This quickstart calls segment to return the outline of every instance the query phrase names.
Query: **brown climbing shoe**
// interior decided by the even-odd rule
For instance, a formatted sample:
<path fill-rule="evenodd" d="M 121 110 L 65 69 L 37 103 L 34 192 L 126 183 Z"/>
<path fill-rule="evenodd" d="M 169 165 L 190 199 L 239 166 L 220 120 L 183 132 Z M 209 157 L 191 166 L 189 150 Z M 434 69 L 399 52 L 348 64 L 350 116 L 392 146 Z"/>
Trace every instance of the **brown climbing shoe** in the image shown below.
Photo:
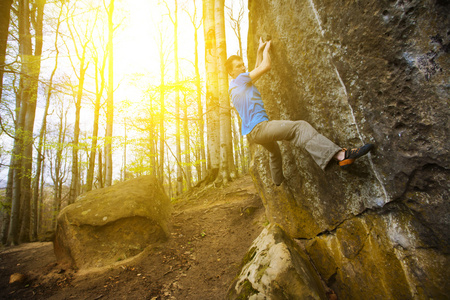
<path fill-rule="evenodd" d="M 355 148 L 348 150 L 344 148 L 345 154 L 345 158 L 342 160 L 338 162 L 338 164 L 341 168 L 345 169 L 346 168 L 350 165 L 358 158 L 368 153 L 374 146 L 373 144 L 365 144 L 364 146 L 357 148 Z"/>

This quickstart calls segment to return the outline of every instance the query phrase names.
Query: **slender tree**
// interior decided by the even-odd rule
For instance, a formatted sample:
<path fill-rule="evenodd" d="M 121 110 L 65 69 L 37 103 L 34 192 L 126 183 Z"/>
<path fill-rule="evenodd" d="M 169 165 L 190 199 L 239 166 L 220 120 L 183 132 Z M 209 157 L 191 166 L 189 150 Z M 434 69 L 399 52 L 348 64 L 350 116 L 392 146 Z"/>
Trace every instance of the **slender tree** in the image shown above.
<path fill-rule="evenodd" d="M 13 2 L 12 0 L 2 0 L 0 3 L 0 103 L 2 98 L 3 80 L 3 76 L 5 60 L 7 44 L 8 39 L 10 16 L 11 7 Z"/>
<path fill-rule="evenodd" d="M 113 78 L 114 80 L 113 71 L 113 35 L 114 31 L 113 22 L 114 0 L 110 0 L 110 3 L 108 9 L 108 42 L 107 46 L 108 56 L 108 76 L 107 99 L 106 125 L 105 148 L 106 181 L 105 182 L 106 187 L 112 185 L 112 174 L 113 170 L 112 161 L 112 148 L 113 126 L 114 106 L 113 99 L 114 85 Z"/>
<path fill-rule="evenodd" d="M 45 181 L 44 179 L 45 169 L 45 165 L 44 163 L 42 164 L 41 173 L 40 186 L 39 190 L 38 207 L 38 212 L 37 217 L 38 215 L 37 226 L 38 224 L 37 233 L 41 232 L 42 227 L 44 218 L 43 219 L 44 199 L 44 185 Z M 45 149 L 42 150 L 45 152 Z M 44 142 L 45 144 L 45 139 Z"/>
<path fill-rule="evenodd" d="M 129 121 L 127 116 L 125 116 L 124 119 L 123 123 L 124 129 L 124 149 L 123 162 L 123 166 L 122 170 L 123 178 L 124 181 L 127 180 L 127 140 L 127 129 L 128 121 Z"/>
<path fill-rule="evenodd" d="M 234 155 L 234 161 L 237 166 L 239 166 L 240 151 L 239 150 L 239 137 L 241 136 L 237 128 L 237 117 L 235 113 L 231 113 L 231 122 L 232 138 L 234 147 L 232 152 Z M 239 169 L 240 168 L 236 167 L 236 175 L 239 175 Z"/>
<path fill-rule="evenodd" d="M 188 93 L 183 93 L 184 95 L 183 100 L 183 129 L 184 143 L 185 163 L 186 183 L 187 189 L 190 189 L 192 184 L 191 182 L 192 178 L 191 166 L 191 162 L 190 155 L 191 157 L 190 144 L 189 122 L 188 109 L 188 104 L 186 94 Z"/>
<path fill-rule="evenodd" d="M 234 16 L 233 5 L 234 2 L 231 2 L 231 6 L 227 8 L 227 14 L 229 18 L 229 21 L 230 25 L 238 40 L 239 47 L 239 51 L 238 55 L 242 57 L 244 57 L 243 49 L 242 44 L 242 36 L 241 32 L 242 22 L 244 15 L 244 5 L 243 0 L 239 0 L 239 10 L 237 16 L 237 18 Z"/>
<path fill-rule="evenodd" d="M 69 199 L 69 204 L 73 203 L 80 192 L 81 188 L 80 184 L 79 163 L 79 147 L 80 125 L 80 121 L 82 101 L 84 93 L 84 87 L 86 79 L 86 73 L 90 63 L 88 55 L 92 44 L 93 33 L 92 26 L 95 26 L 97 22 L 97 14 L 92 21 L 87 15 L 76 15 L 77 7 L 76 1 L 68 11 L 67 22 L 67 28 L 69 32 L 72 43 L 72 47 L 69 47 L 67 42 L 64 38 L 63 40 L 69 53 L 74 50 L 78 61 L 75 63 L 72 58 L 72 54 L 68 56 L 70 60 L 73 70 L 78 80 L 77 85 L 72 87 L 75 106 L 75 120 L 72 144 L 72 157 L 71 180 Z M 83 26 L 78 25 L 82 22 Z"/>
<path fill-rule="evenodd" d="M 214 181 L 218 175 L 220 164 L 220 129 L 218 95 L 218 83 L 216 57 L 216 39 L 214 17 L 214 0 L 205 0 L 203 3 L 203 18 L 205 42 L 205 57 L 206 79 L 206 112 L 208 151 L 209 173 L 206 179 L 207 182 Z"/>
<path fill-rule="evenodd" d="M 33 215 L 34 215 L 32 227 L 32 237 L 35 241 L 37 239 L 38 229 L 38 225 L 39 213 L 38 209 L 39 205 L 39 192 L 41 172 L 43 167 L 44 159 L 43 147 L 47 124 L 47 118 L 50 105 L 50 99 L 52 94 L 53 88 L 53 80 L 58 66 L 59 50 L 58 44 L 59 30 L 61 23 L 61 18 L 63 10 L 63 6 L 61 6 L 59 13 L 57 22 L 56 26 L 54 48 L 55 46 L 55 63 L 49 81 L 47 89 L 46 99 L 46 103 L 44 111 L 42 123 L 39 136 L 39 141 L 37 149 L 37 158 L 35 180 L 33 184 Z"/>
<path fill-rule="evenodd" d="M 169 13 L 169 17 L 174 27 L 174 53 L 175 75 L 175 110 L 176 132 L 176 157 L 179 162 L 181 162 L 181 131 L 180 127 L 181 123 L 180 112 L 180 108 L 179 71 L 178 46 L 178 4 L 177 0 L 174 0 L 174 10 L 173 17 L 170 11 L 169 6 L 165 0 L 164 2 Z M 177 195 L 181 194 L 183 190 L 183 182 L 182 167 L 180 163 L 177 163 L 177 183 L 176 187 Z"/>
<path fill-rule="evenodd" d="M 91 143 L 87 175 L 86 184 L 86 190 L 88 191 L 92 190 L 94 175 L 95 167 L 95 163 L 96 153 L 98 141 L 99 119 L 100 115 L 101 101 L 106 82 L 105 79 L 105 71 L 107 55 L 103 55 L 102 61 L 99 66 L 98 58 L 99 59 L 98 51 L 94 50 L 95 73 L 95 86 L 96 90 L 95 94 L 94 115 L 93 131 Z M 98 49 L 95 46 L 94 49 Z"/>
<path fill-rule="evenodd" d="M 157 41 L 158 45 L 160 68 L 160 74 L 159 97 L 160 104 L 159 125 L 159 162 L 158 175 L 160 180 L 162 184 L 164 184 L 165 178 L 164 174 L 165 152 L 165 114 L 166 110 L 165 105 L 165 96 L 166 92 L 165 81 L 166 70 L 168 57 L 168 51 L 166 51 L 163 36 L 163 29 L 160 25 L 158 28 L 158 39 Z"/>
<path fill-rule="evenodd" d="M 150 95 L 149 108 L 149 115 L 150 117 L 147 123 L 147 126 L 148 130 L 147 130 L 149 137 L 149 150 L 148 154 L 150 159 L 150 174 L 156 176 L 157 168 L 157 164 L 156 160 L 157 156 L 157 135 L 155 134 L 156 130 L 156 119 L 155 114 L 153 108 L 153 97 L 154 96 Z"/>
<path fill-rule="evenodd" d="M 198 117 L 197 125 L 199 129 L 199 138 L 200 161 L 196 163 L 201 165 L 197 168 L 198 178 L 199 182 L 203 178 L 202 174 L 206 174 L 206 155 L 204 139 L 204 115 L 202 99 L 202 93 L 198 54 L 199 54 L 198 47 L 198 31 L 202 24 L 202 20 L 197 21 L 197 10 L 196 1 L 194 0 L 194 10 L 193 14 L 188 13 L 192 24 L 194 28 L 194 55 L 195 77 L 195 81 L 197 97 L 197 119 Z"/>
<path fill-rule="evenodd" d="M 8 236 L 10 223 L 11 219 L 10 216 L 10 212 L 7 210 L 11 208 L 11 207 L 13 180 L 13 174 L 14 176 L 13 168 L 10 167 L 8 171 L 8 176 L 7 185 L 5 193 L 5 198 L 2 204 L 5 209 L 3 211 L 2 227 L 1 240 L 2 245 L 6 245 L 8 240 Z M 11 157 L 11 162 L 12 160 L 12 155 Z"/>
<path fill-rule="evenodd" d="M 231 178 L 235 177 L 235 173 L 231 132 L 231 114 L 228 90 L 228 75 L 225 68 L 226 56 L 225 21 L 224 23 L 224 0 L 215 0 L 215 17 L 216 39 L 218 75 L 219 93 L 220 117 L 220 136 L 221 176 L 224 184 L 226 185 Z"/>
<path fill-rule="evenodd" d="M 35 32 L 34 53 L 31 57 L 31 71 L 30 86 L 31 88 L 29 101 L 30 104 L 26 113 L 26 117 L 24 125 L 25 140 L 23 162 L 24 175 L 22 181 L 22 188 L 21 201 L 23 204 L 22 211 L 23 215 L 22 219 L 21 228 L 20 240 L 24 242 L 30 241 L 31 219 L 31 207 L 32 195 L 31 182 L 32 174 L 33 152 L 33 134 L 36 109 L 38 84 L 40 71 L 43 40 L 42 34 L 45 0 L 40 0 L 35 2 L 34 2 L 32 7 L 35 12 L 29 14 L 30 23 L 32 24 Z M 31 42 L 31 39 L 27 38 L 27 43 Z"/>
<path fill-rule="evenodd" d="M 49 157 L 50 169 L 50 175 L 53 182 L 53 205 L 52 226 L 53 230 L 56 226 L 56 218 L 61 206 L 62 196 L 63 182 L 64 184 L 67 175 L 65 165 L 66 160 L 65 158 L 66 154 L 65 154 L 67 146 L 66 144 L 67 126 L 67 115 L 69 110 L 65 108 L 63 103 L 61 103 L 58 113 L 59 122 L 58 126 L 57 137 L 56 142 L 52 143 L 53 144 L 51 148 L 47 150 L 47 156 Z"/>
<path fill-rule="evenodd" d="M 174 51 L 175 73 L 175 104 L 176 132 L 176 153 L 178 162 L 181 162 L 181 140 L 180 117 L 180 109 L 179 72 L 178 47 L 178 5 L 177 0 L 174 0 L 174 17 L 173 21 L 174 27 Z M 177 195 L 181 194 L 183 190 L 182 169 L 181 163 L 177 163 Z"/>
<path fill-rule="evenodd" d="M 98 173 L 97 177 L 98 185 L 99 188 L 103 188 L 104 187 L 103 174 L 103 166 L 102 153 L 101 149 L 99 149 L 98 158 Z"/>

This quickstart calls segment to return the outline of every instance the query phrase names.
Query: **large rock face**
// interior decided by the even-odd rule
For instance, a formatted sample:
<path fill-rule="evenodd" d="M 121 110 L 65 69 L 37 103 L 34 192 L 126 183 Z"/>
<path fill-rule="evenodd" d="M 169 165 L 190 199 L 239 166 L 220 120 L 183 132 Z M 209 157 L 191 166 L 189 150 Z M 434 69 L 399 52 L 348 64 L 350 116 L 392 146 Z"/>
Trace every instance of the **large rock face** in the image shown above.
<path fill-rule="evenodd" d="M 303 150 L 293 148 L 287 141 L 280 144 L 284 159 L 284 171 L 287 181 L 277 188 L 271 181 L 267 152 L 261 146 L 253 147 L 253 175 L 272 223 L 279 224 L 291 237 L 301 239 L 321 275 L 332 288 L 345 299 L 411 299 L 444 298 L 448 293 L 450 234 L 450 195 L 449 88 L 449 68 L 450 10 L 448 1 L 395 0 L 391 1 L 370 0 L 366 1 L 292 0 L 285 1 L 259 0 L 249 2 L 249 65 L 253 66 L 259 36 L 272 38 L 272 70 L 257 82 L 269 115 L 273 119 L 307 120 L 320 132 L 342 147 L 357 146 L 370 142 L 377 146 L 373 153 L 359 160 L 347 172 L 332 163 L 324 173 Z"/>
<path fill-rule="evenodd" d="M 54 246 L 56 256 L 59 263 L 72 265 L 79 268 L 100 267 L 109 265 L 121 260 L 132 257 L 142 252 L 144 248 L 153 243 L 167 239 L 168 234 L 167 223 L 170 214 L 171 206 L 170 201 L 155 177 L 151 176 L 143 176 L 138 178 L 117 184 L 107 188 L 94 190 L 80 196 L 75 203 L 64 208 L 58 216 L 56 235 Z"/>

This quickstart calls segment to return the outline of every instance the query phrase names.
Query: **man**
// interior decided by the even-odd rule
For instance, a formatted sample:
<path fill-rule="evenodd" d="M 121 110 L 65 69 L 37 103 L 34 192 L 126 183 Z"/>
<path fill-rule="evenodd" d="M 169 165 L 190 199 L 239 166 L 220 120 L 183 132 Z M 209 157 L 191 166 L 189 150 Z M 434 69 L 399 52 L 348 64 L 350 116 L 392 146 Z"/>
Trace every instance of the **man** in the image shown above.
<path fill-rule="evenodd" d="M 319 133 L 308 123 L 304 121 L 276 120 L 269 120 L 259 91 L 254 84 L 259 78 L 271 69 L 270 49 L 271 41 L 265 42 L 260 38 L 255 67 L 251 72 L 247 72 L 241 57 L 234 55 L 229 58 L 226 63 L 227 71 L 232 78 L 229 91 L 234 105 L 242 120 L 242 134 L 247 135 L 250 143 L 260 144 L 270 152 L 270 168 L 273 181 L 278 187 L 284 180 L 282 169 L 282 156 L 277 141 L 285 140 L 290 141 L 296 146 L 305 149 L 319 166 L 324 170 L 331 159 L 337 160 L 342 169 L 352 164 L 356 159 L 366 154 L 373 148 L 373 144 L 367 144 L 361 147 L 348 150 L 338 146 Z"/>

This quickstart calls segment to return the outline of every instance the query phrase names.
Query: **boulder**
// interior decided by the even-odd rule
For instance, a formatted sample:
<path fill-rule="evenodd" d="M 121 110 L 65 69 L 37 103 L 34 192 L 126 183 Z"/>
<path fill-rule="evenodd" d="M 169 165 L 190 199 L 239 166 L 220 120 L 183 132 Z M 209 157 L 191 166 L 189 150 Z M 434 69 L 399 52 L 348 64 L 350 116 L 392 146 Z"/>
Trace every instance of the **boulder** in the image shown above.
<path fill-rule="evenodd" d="M 242 264 L 243 266 L 241 272 L 233 282 L 227 294 L 227 299 L 269 299 L 273 300 L 284 299 L 327 299 L 326 293 L 318 275 L 304 253 L 286 234 L 282 229 L 277 226 L 271 226 L 263 230 L 263 231 L 253 243 Z"/>
<path fill-rule="evenodd" d="M 279 188 L 272 184 L 269 167 L 269 154 L 260 146 L 252 146 L 252 175 L 266 209 L 267 216 L 271 223 L 279 225 L 290 236 L 304 241 L 307 251 L 326 283 L 345 299 L 442 299 L 449 293 L 448 274 L 450 243 L 450 142 L 448 126 L 450 62 L 449 51 L 450 5 L 448 1 L 382 1 L 376 0 L 358 1 L 291 0 L 284 1 L 252 0 L 249 4 L 249 24 L 248 47 L 249 67 L 255 63 L 259 37 L 272 39 L 271 53 L 272 69 L 256 83 L 271 119 L 306 120 L 321 133 L 342 147 L 358 146 L 368 142 L 377 145 L 372 153 L 360 159 L 345 172 L 332 162 L 324 173 L 304 150 L 295 148 L 289 142 L 280 142 L 286 180 Z"/>
<path fill-rule="evenodd" d="M 165 240 L 168 236 L 167 222 L 171 212 L 171 204 L 163 189 L 156 178 L 152 176 L 143 176 L 138 178 L 116 184 L 106 188 L 94 190 L 82 195 L 72 204 L 64 208 L 58 215 L 56 235 L 54 243 L 54 250 L 59 263 L 79 268 L 103 267 L 137 255 L 150 245 Z"/>

